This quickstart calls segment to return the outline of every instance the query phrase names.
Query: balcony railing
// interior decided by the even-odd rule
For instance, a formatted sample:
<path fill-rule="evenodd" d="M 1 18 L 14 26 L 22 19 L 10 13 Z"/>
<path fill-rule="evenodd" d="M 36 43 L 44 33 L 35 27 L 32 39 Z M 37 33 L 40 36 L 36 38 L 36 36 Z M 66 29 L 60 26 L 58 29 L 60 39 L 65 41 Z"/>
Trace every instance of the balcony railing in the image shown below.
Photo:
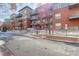
<path fill-rule="evenodd" d="M 32 16 L 31 19 L 33 20 L 37 20 L 38 18 L 38 16 Z"/>
<path fill-rule="evenodd" d="M 18 18 L 22 17 L 22 13 L 21 15 L 20 13 L 16 15 L 16 18 Z"/>

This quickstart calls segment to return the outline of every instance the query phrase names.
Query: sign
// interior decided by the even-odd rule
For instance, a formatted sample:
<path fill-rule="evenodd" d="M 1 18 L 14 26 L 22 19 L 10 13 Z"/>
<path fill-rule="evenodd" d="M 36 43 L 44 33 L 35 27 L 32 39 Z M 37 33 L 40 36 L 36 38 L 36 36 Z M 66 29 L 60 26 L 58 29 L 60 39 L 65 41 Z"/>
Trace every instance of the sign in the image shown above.
<path fill-rule="evenodd" d="M 68 29 L 68 25 L 66 23 L 65 25 L 65 29 Z"/>

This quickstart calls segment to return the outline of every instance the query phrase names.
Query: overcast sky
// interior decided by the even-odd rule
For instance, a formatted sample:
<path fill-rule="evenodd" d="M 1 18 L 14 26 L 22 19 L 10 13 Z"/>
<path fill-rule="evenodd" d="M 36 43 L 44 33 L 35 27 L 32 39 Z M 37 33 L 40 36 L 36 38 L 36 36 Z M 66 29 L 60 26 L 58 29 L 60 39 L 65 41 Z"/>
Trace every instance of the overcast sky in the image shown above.
<path fill-rule="evenodd" d="M 10 9 L 10 5 L 7 3 L 3 3 L 5 4 L 0 4 L 0 21 L 4 21 L 4 19 L 9 18 L 9 17 L 11 14 L 12 13 Z M 18 13 L 18 9 L 19 10 L 25 6 L 28 6 L 32 8 L 33 9 L 34 9 L 39 5 L 41 4 L 35 3 L 18 3 L 16 4 L 17 8 L 16 13 Z"/>

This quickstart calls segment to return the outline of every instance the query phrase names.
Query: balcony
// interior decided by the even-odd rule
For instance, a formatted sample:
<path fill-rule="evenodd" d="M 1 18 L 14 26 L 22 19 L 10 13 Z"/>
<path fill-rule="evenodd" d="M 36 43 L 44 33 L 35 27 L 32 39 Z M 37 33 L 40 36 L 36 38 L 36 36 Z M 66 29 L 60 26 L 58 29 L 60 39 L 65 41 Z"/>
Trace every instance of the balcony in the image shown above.
<path fill-rule="evenodd" d="M 32 12 L 31 16 L 38 15 L 38 13 L 34 12 Z"/>
<path fill-rule="evenodd" d="M 79 14 L 75 15 L 71 15 L 69 18 L 70 20 L 79 19 Z"/>
<path fill-rule="evenodd" d="M 38 16 L 32 16 L 31 19 L 33 20 L 37 20 L 38 18 Z"/>
<path fill-rule="evenodd" d="M 37 10 L 33 10 L 30 16 L 38 15 Z"/>
<path fill-rule="evenodd" d="M 22 13 L 21 15 L 20 13 L 16 15 L 16 18 L 18 18 L 22 17 Z"/>

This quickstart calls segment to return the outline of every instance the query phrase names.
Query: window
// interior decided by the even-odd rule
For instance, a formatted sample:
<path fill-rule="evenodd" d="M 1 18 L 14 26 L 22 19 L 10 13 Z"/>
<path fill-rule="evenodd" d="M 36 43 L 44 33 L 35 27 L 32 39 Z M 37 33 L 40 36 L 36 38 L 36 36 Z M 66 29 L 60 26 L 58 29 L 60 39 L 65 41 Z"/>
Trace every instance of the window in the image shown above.
<path fill-rule="evenodd" d="M 56 23 L 55 26 L 56 26 L 56 30 L 60 30 L 61 28 L 61 23 Z"/>
<path fill-rule="evenodd" d="M 74 30 L 78 30 L 78 26 L 76 26 L 75 25 Z"/>
<path fill-rule="evenodd" d="M 72 3 L 54 3 L 54 9 L 58 9 L 61 8 L 66 7 L 70 4 Z"/>
<path fill-rule="evenodd" d="M 69 27 L 69 30 L 72 30 L 76 27 Z"/>
<path fill-rule="evenodd" d="M 59 23 L 60 18 L 61 20 L 61 15 L 62 14 L 59 13 L 55 14 L 56 23 Z"/>
<path fill-rule="evenodd" d="M 55 27 L 56 25 L 56 30 L 60 30 L 61 28 L 61 24 L 59 20 L 61 19 L 61 15 L 62 14 L 58 13 L 56 14 L 55 15 L 56 22 Z"/>
<path fill-rule="evenodd" d="M 75 30 L 73 31 L 79 30 L 79 27 L 77 26 L 72 26 L 74 27 L 69 27 L 69 30 Z"/>

